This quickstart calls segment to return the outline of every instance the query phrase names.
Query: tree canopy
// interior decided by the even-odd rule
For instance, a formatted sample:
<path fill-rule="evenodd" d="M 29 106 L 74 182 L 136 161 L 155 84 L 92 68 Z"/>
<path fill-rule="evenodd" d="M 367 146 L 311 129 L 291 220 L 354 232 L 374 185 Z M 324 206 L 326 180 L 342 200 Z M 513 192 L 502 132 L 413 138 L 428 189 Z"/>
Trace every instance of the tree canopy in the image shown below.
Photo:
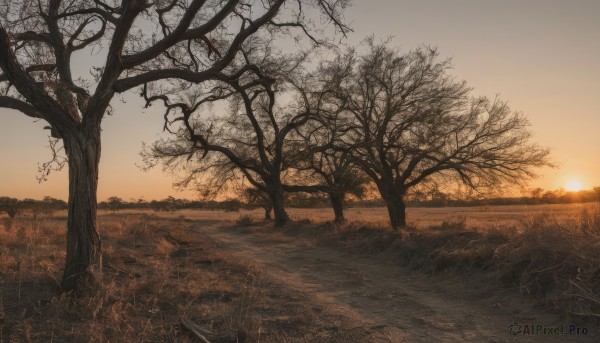
<path fill-rule="evenodd" d="M 393 227 L 406 226 L 405 199 L 408 191 L 417 187 L 434 187 L 449 182 L 460 182 L 475 190 L 484 190 L 510 183 L 522 184 L 535 175 L 534 168 L 549 165 L 549 150 L 531 142 L 529 123 L 524 115 L 512 111 L 504 100 L 473 96 L 466 82 L 456 80 L 452 73 L 451 60 L 441 60 L 436 49 L 424 47 L 403 54 L 384 43 L 378 44 L 368 38 L 364 54 L 351 49 L 322 64 L 321 72 L 323 78 L 322 89 L 328 93 L 328 99 L 322 102 L 329 112 L 339 113 L 330 125 L 340 126 L 347 134 L 334 145 L 336 150 L 349 153 L 351 158 L 375 183 L 388 208 Z"/>

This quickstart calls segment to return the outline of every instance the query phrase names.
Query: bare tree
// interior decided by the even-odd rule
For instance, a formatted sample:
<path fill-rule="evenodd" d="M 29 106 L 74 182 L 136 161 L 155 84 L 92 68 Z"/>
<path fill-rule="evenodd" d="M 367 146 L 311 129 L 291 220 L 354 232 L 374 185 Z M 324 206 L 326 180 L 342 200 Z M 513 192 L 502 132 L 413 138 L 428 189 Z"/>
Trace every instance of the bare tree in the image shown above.
<path fill-rule="evenodd" d="M 62 200 L 57 199 L 47 196 L 45 196 L 42 200 L 28 199 L 24 199 L 20 201 L 22 208 L 31 212 L 35 220 L 41 215 L 50 216 L 56 211 L 63 210 L 67 208 L 67 204 Z"/>
<path fill-rule="evenodd" d="M 350 50 L 322 68 L 322 73 L 330 75 L 327 79 L 334 93 L 326 103 L 344 114 L 339 117 L 349 133 L 343 142 L 337 144 L 336 150 L 351 152 L 354 161 L 372 178 L 387 206 L 392 227 L 399 228 L 406 225 L 405 198 L 410 189 L 426 183 L 441 184 L 452 181 L 462 182 L 470 188 L 481 191 L 509 183 L 518 184 L 533 176 L 533 167 L 548 166 L 548 150 L 532 143 L 527 120 L 522 114 L 512 112 L 506 103 L 481 97 L 472 98 L 470 89 L 465 82 L 456 81 L 449 73 L 451 65 L 449 60 L 439 60 L 436 49 L 420 48 L 403 55 L 384 44 L 375 44 L 372 39 L 367 41 L 368 51 L 362 55 Z"/>
<path fill-rule="evenodd" d="M 268 194 L 261 190 L 253 187 L 249 187 L 242 190 L 242 198 L 246 204 L 263 208 L 265 212 L 264 217 L 265 221 L 272 221 L 271 212 L 273 208 L 272 202 Z"/>
<path fill-rule="evenodd" d="M 9 229 L 13 228 L 15 218 L 24 211 L 26 207 L 24 202 L 20 200 L 15 198 L 5 197 L 0 197 L 0 212 L 5 212 L 9 217 Z"/>
<path fill-rule="evenodd" d="M 118 212 L 119 211 L 125 207 L 125 203 L 124 200 L 119 197 L 115 196 L 113 196 L 108 198 L 105 204 L 106 208 L 110 211 L 114 212 Z"/>
<path fill-rule="evenodd" d="M 161 161 L 168 166 L 178 165 L 184 158 L 186 164 L 194 157 L 192 171 L 187 180 L 203 175 L 211 168 L 213 172 L 226 170 L 233 177 L 238 170 L 252 186 L 269 195 L 273 209 L 276 227 L 285 224 L 289 219 L 284 206 L 284 192 L 289 191 L 317 191 L 321 187 L 317 185 L 289 185 L 284 183 L 289 164 L 286 158 L 286 146 L 289 134 L 309 121 L 313 115 L 307 108 L 295 106 L 295 101 L 276 104 L 276 94 L 290 96 L 294 89 L 288 83 L 283 81 L 283 76 L 292 72 L 298 65 L 297 60 L 290 63 L 266 63 L 263 59 L 262 66 L 269 65 L 270 69 L 267 73 L 258 72 L 255 77 L 225 81 L 228 87 L 221 85 L 215 86 L 207 96 L 202 98 L 193 97 L 195 101 L 192 105 L 185 102 L 172 102 L 164 97 L 148 94 L 144 95 L 149 104 L 155 101 L 162 101 L 167 110 L 166 117 L 170 118 L 170 123 L 180 124 L 171 139 L 158 141 L 146 151 L 147 160 L 152 164 Z M 199 119 L 204 104 L 217 102 L 227 99 L 230 109 L 228 114 L 213 117 L 211 121 Z M 245 53 L 246 57 L 250 58 L 251 45 Z M 223 177 L 228 174 L 220 172 L 218 178 L 224 181 Z M 265 76 L 268 75 L 280 75 L 279 79 Z M 258 65 L 248 61 L 250 65 Z"/>
<path fill-rule="evenodd" d="M 172 84 L 192 86 L 210 80 L 235 78 L 245 71 L 235 69 L 241 46 L 260 30 L 272 34 L 297 30 L 317 43 L 316 35 L 305 15 L 305 9 L 313 7 L 344 33 L 347 29 L 342 23 L 340 11 L 349 3 L 343 0 L 293 0 L 254 1 L 226 0 L 222 1 L 184 0 L 163 1 L 129 0 L 104 2 L 100 0 L 67 1 L 55 0 L 41 0 L 34 2 L 19 0 L 3 0 L 0 4 L 0 107 L 14 109 L 34 118 L 48 122 L 51 135 L 62 140 L 68 160 L 69 178 L 69 202 L 67 229 L 67 252 L 62 290 L 73 290 L 82 277 L 92 277 L 94 268 L 99 266 L 101 245 L 96 228 L 98 169 L 101 147 L 101 124 L 115 94 L 145 85 L 160 84 L 167 80 Z M 78 77 L 72 60 L 75 55 L 100 50 L 107 56 L 99 64 L 91 66 L 95 78 Z"/>
<path fill-rule="evenodd" d="M 296 144 L 294 157 L 292 159 L 294 168 L 303 171 L 309 172 L 309 175 L 315 177 L 318 183 L 322 185 L 321 189 L 328 195 L 334 214 L 336 223 L 341 223 L 345 221 L 344 214 L 345 201 L 348 194 L 360 199 L 364 195 L 369 179 L 359 166 L 354 162 L 349 151 L 336 149 L 345 139 L 345 132 L 336 117 L 336 113 L 330 114 L 323 112 L 317 120 L 313 120 L 297 130 L 296 136 L 300 138 Z M 324 95 L 315 89 L 313 93 L 319 93 L 319 97 Z"/>

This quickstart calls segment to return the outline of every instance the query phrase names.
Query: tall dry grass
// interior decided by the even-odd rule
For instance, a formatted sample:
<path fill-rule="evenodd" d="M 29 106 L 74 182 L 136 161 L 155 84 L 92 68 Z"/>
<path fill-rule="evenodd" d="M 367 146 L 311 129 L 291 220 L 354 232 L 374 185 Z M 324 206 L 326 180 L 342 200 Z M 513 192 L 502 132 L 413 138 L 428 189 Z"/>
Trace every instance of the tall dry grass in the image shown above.
<path fill-rule="evenodd" d="M 360 332 L 345 330 L 345 319 L 330 315 L 322 308 L 312 306 L 311 301 L 297 291 L 288 289 L 264 277 L 261 269 L 246 261 L 236 260 L 197 230 L 207 222 L 191 222 L 178 216 L 163 218 L 144 215 L 125 214 L 99 216 L 99 225 L 103 246 L 103 268 L 95 284 L 81 285 L 82 291 L 76 294 L 61 294 L 59 282 L 64 261 L 65 218 L 34 219 L 22 217 L 17 220 L 12 230 L 0 224 L 0 342 L 195 342 L 195 337 L 181 324 L 184 317 L 202 328 L 213 342 L 279 342 L 293 340 L 299 342 L 359 342 L 365 340 Z"/>
<path fill-rule="evenodd" d="M 357 253 L 375 254 L 386 253 L 401 264 L 416 271 L 437 274 L 446 274 L 466 278 L 474 278 L 491 287 L 517 288 L 529 299 L 564 313 L 569 316 L 576 316 L 591 320 L 600 317 L 600 206 L 584 206 L 577 211 L 561 212 L 559 216 L 553 212 L 522 215 L 517 224 L 508 226 L 504 220 L 484 226 L 468 225 L 466 215 L 454 215 L 452 220 L 426 228 L 420 227 L 409 227 L 401 234 L 393 231 L 386 225 L 375 225 L 371 222 L 354 221 L 343 225 L 335 225 L 329 222 L 311 225 L 291 224 L 284 230 L 287 234 L 314 237 L 331 245 L 343 247 Z"/>

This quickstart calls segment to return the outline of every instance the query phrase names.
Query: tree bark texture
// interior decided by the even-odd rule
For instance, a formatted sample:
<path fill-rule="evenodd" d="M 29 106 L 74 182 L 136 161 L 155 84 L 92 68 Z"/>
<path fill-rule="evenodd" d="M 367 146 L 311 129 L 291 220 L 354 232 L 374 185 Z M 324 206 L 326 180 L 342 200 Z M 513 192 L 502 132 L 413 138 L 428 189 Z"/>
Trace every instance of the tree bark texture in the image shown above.
<path fill-rule="evenodd" d="M 404 201 L 401 197 L 397 197 L 393 196 L 393 197 L 385 199 L 386 205 L 388 212 L 391 224 L 394 229 L 398 230 L 401 228 L 406 227 L 407 223 L 406 222 L 406 205 Z"/>
<path fill-rule="evenodd" d="M 63 133 L 64 146 L 68 157 L 69 179 L 69 190 L 67 236 L 67 251 L 65 267 L 61 286 L 64 291 L 74 290 L 83 278 L 94 278 L 94 272 L 99 272 L 101 267 L 101 244 L 97 229 L 96 213 L 97 209 L 98 168 L 101 148 L 100 143 L 100 130 L 99 127 L 89 130 L 77 129 Z"/>
<path fill-rule="evenodd" d="M 334 212 L 335 217 L 334 222 L 337 223 L 342 223 L 345 221 L 344 214 L 344 194 L 332 193 L 329 194 L 331 204 Z"/>
<path fill-rule="evenodd" d="M 274 218 L 275 222 L 275 226 L 278 227 L 282 226 L 289 221 L 289 216 L 285 210 L 284 201 L 284 191 L 282 185 L 270 185 L 269 190 L 269 194 L 271 198 L 273 207 Z"/>
<path fill-rule="evenodd" d="M 383 183 L 378 185 L 379 190 L 382 197 L 386 204 L 388 212 L 391 225 L 394 229 L 398 230 L 401 228 L 406 227 L 406 204 L 404 200 L 404 192 L 399 191 L 394 188 L 392 184 Z"/>

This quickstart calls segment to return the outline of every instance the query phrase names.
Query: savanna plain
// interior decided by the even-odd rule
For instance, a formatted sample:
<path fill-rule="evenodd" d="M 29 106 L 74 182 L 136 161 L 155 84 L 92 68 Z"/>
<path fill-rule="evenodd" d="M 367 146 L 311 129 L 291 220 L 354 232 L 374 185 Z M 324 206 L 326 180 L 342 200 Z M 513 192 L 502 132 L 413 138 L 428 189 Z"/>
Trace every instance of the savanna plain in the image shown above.
<path fill-rule="evenodd" d="M 184 210 L 166 213 L 144 210 L 100 211 L 98 218 L 103 248 L 102 267 L 94 283 L 81 286 L 77 294 L 60 292 L 60 279 L 64 253 L 66 212 L 34 217 L 24 212 L 10 225 L 8 217 L 0 217 L 0 342 L 445 342 L 598 342 L 600 302 L 600 206 L 589 204 L 447 208 L 408 208 L 409 228 L 400 233 L 388 227 L 385 208 L 349 208 L 346 224 L 332 224 L 330 209 L 289 209 L 293 221 L 278 229 L 263 221 L 261 210 L 233 212 Z M 542 328 L 542 332 L 528 332 L 531 325 Z"/>

